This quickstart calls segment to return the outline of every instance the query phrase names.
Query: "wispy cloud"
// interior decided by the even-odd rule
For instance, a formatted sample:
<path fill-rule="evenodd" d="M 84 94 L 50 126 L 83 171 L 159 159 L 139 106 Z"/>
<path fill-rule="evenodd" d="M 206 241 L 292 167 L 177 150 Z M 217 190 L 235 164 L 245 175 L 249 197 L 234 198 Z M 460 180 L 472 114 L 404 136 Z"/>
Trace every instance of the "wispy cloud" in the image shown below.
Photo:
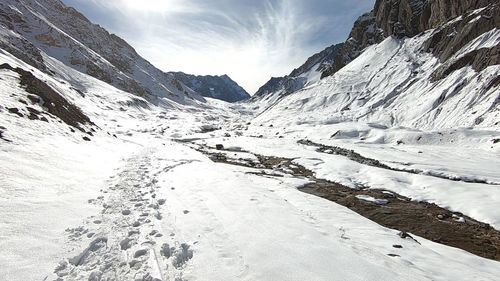
<path fill-rule="evenodd" d="M 81 9 L 88 17 L 128 40 L 141 54 L 161 69 L 169 71 L 182 71 L 195 74 L 228 74 L 250 92 L 254 92 L 272 76 L 280 76 L 288 74 L 293 68 L 303 63 L 308 56 L 333 43 L 343 41 L 357 16 L 366 11 L 373 5 L 374 0 L 354 0 L 350 1 L 338 0 L 263 0 L 243 1 L 221 0 L 119 0 L 112 1 L 89 0 L 62 0 L 68 4 Z"/>

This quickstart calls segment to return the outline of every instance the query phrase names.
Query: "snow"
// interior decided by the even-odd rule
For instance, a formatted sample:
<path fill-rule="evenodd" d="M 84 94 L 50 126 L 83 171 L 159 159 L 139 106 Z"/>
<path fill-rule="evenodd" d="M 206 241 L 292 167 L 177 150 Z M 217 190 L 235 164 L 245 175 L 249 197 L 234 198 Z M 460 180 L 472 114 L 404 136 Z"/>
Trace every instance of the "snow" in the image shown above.
<path fill-rule="evenodd" d="M 354 188 L 380 189 L 419 201 L 430 202 L 489 224 L 500 231 L 500 173 L 500 157 L 498 113 L 493 106 L 499 95 L 498 88 L 486 89 L 486 85 L 500 73 L 498 65 L 477 73 L 470 68 L 461 69 L 440 81 L 431 82 L 430 74 L 441 65 L 435 57 L 419 52 L 419 46 L 430 36 L 430 31 L 420 37 L 402 40 L 391 38 L 369 48 L 355 60 L 332 77 L 311 84 L 301 91 L 278 100 L 276 95 L 260 102 L 233 105 L 211 99 L 203 103 L 158 97 L 153 103 L 90 77 L 67 65 L 59 54 L 41 53 L 45 63 L 55 74 L 48 75 L 32 68 L 4 50 L 0 50 L 0 62 L 28 70 L 84 112 L 96 125 L 96 132 L 85 142 L 83 131 L 72 132 L 68 125 L 51 116 L 47 122 L 20 117 L 7 110 L 14 107 L 25 113 L 28 92 L 19 85 L 19 74 L 9 70 L 0 70 L 0 137 L 0 275 L 7 280 L 156 280 L 305 280 L 496 280 L 500 274 L 500 263 L 412 235 L 416 240 L 400 238 L 397 230 L 385 228 L 338 204 L 298 191 L 310 180 L 281 172 L 213 162 L 198 150 L 199 145 L 206 145 L 209 152 L 244 161 L 258 161 L 256 154 L 288 158 L 314 172 L 316 178 L 329 180 Z M 303 139 L 351 150 L 398 170 L 375 167 L 334 153 L 333 148 L 320 153 L 315 147 L 297 143 Z M 463 52 L 495 44 L 496 30 L 472 42 Z M 388 200 L 358 194 L 357 200 L 384 205 Z M 2 40 L 16 35 L 0 28 Z M 149 75 L 148 65 L 138 65 L 144 72 L 135 76 Z M 314 82 L 317 72 L 308 72 L 307 79 Z M 465 217 L 457 215 L 452 219 L 464 223 Z M 45 110 L 38 104 L 29 104 L 38 110 Z M 226 150 L 213 149 L 221 143 Z"/>
<path fill-rule="evenodd" d="M 266 135 L 263 139 L 247 137 L 223 137 L 229 127 L 243 128 L 246 109 L 236 105 L 229 108 L 224 103 L 210 100 L 211 108 L 202 110 L 186 107 L 181 111 L 166 103 L 167 112 L 151 105 L 147 108 L 126 105 L 133 97 L 97 80 L 73 71 L 49 57 L 45 58 L 59 74 L 54 78 L 35 71 L 38 76 L 79 106 L 104 130 L 117 134 L 118 139 L 100 132 L 89 142 L 83 142 L 80 137 L 71 135 L 57 123 L 37 123 L 2 112 L 2 126 L 7 128 L 5 137 L 16 141 L 2 146 L 1 171 L 2 225 L 0 232 L 2 239 L 1 274 L 10 280 L 39 280 L 51 275 L 56 267 L 59 274 L 70 274 L 68 280 L 85 280 L 100 273 L 70 263 L 114 262 L 106 258 L 123 257 L 122 252 L 109 248 L 106 255 L 98 256 L 104 236 L 109 243 L 125 241 L 123 237 L 136 228 L 132 226 L 116 228 L 114 221 L 141 219 L 141 214 L 158 212 L 145 206 L 138 208 L 128 201 L 130 195 L 120 193 L 114 186 L 138 186 L 139 190 L 154 188 L 162 219 L 138 226 L 141 233 L 160 233 L 162 237 L 140 235 L 125 242 L 130 245 L 125 261 L 142 260 L 149 275 L 158 278 L 168 276 L 194 280 L 329 280 L 333 274 L 340 280 L 364 280 L 374 278 L 384 280 L 467 280 L 480 274 L 484 280 L 494 280 L 500 271 L 496 262 L 486 260 L 462 251 L 416 238 L 421 244 L 399 238 L 396 231 L 384 228 L 345 208 L 314 196 L 304 194 L 296 190 L 307 181 L 289 177 L 277 178 L 263 177 L 248 173 L 251 169 L 214 163 L 188 145 L 170 141 L 169 137 L 197 140 L 215 147 L 219 142 L 232 151 L 217 151 L 236 158 L 256 160 L 255 155 L 243 151 L 296 158 L 295 162 L 312 169 L 319 177 L 360 181 L 375 186 L 379 181 L 386 188 L 415 198 L 428 196 L 427 200 L 442 199 L 439 194 L 447 194 L 449 206 L 477 218 L 488 220 L 488 214 L 495 214 L 494 204 L 499 201 L 497 189 L 478 184 L 474 188 L 464 185 L 460 192 L 454 182 L 454 194 L 449 193 L 447 180 L 378 170 L 339 157 L 320 153 L 296 143 L 295 139 L 315 131 L 318 138 L 330 135 L 334 124 L 323 127 L 290 128 L 286 139 L 270 138 L 282 128 L 251 127 L 247 134 L 255 132 Z M 17 75 L 4 71 L 1 87 L 8 90 L 13 96 L 4 98 L 5 106 L 15 106 L 17 98 L 26 94 L 16 83 Z M 391 142 L 376 149 L 369 156 L 386 155 L 385 161 L 413 160 L 405 152 L 381 153 L 393 146 Z M 63 78 L 84 90 L 85 98 L 61 82 Z M 452 170 L 458 173 L 478 164 L 456 164 Z M 12 65 L 27 66 L 5 54 L 1 59 Z M 209 133 L 199 133 L 199 129 L 206 125 L 223 128 Z M 375 125 L 367 126 L 379 134 L 395 134 Z M 497 180 L 493 167 L 483 172 L 482 176 Z M 427 190 L 419 189 L 419 180 L 426 184 L 437 182 Z M 439 169 L 439 160 L 428 162 L 432 169 Z M 394 180 L 413 183 L 409 185 L 391 184 Z M 165 244 L 170 250 L 172 257 L 165 258 Z M 107 213 L 101 213 L 102 204 L 109 205 Z M 477 213 L 468 212 L 468 207 L 477 206 Z M 457 203 L 460 194 L 469 201 Z M 348 144 L 354 134 L 346 134 L 352 136 L 342 140 Z M 58 265 L 64 256 L 71 259 Z M 140 269 L 127 274 L 143 274 Z M 133 277 L 122 272 L 124 280 Z M 403 249 L 392 248 L 394 244 L 402 245 Z M 486 138 L 487 134 L 478 134 L 478 139 Z M 86 239 L 88 233 L 100 234 Z M 157 246 L 148 246 L 152 238 Z M 415 146 L 425 151 L 425 146 Z M 37 132 L 53 132 L 48 135 Z"/>
<path fill-rule="evenodd" d="M 360 199 L 365 201 L 374 203 L 378 205 L 384 205 L 388 203 L 388 200 L 386 199 L 378 199 L 370 196 L 364 195 L 357 195 L 356 198 Z"/>
<path fill-rule="evenodd" d="M 491 48 L 500 45 L 500 29 L 496 28 L 481 35 L 470 42 L 465 46 L 460 49 L 454 56 L 455 58 L 459 58 L 473 51 L 478 50 L 482 48 Z"/>
<path fill-rule="evenodd" d="M 385 229 L 359 216 L 345 208 L 330 203 L 319 198 L 298 193 L 295 188 L 303 183 L 299 180 L 286 178 L 266 178 L 245 174 L 245 168 L 236 168 L 221 164 L 216 165 L 201 159 L 190 164 L 181 166 L 161 177 L 165 186 L 176 189 L 162 188 L 171 216 L 162 221 L 166 229 L 170 229 L 187 241 L 197 241 L 192 263 L 183 277 L 190 280 L 331 280 L 332 276 L 337 280 L 426 280 L 467 279 L 468 273 L 467 254 L 455 250 L 452 264 L 432 263 L 442 258 L 438 253 L 444 249 L 433 243 L 421 246 L 413 242 L 401 240 L 394 231 Z M 402 254 L 402 258 L 394 259 L 386 255 L 391 252 Z M 463 270 L 459 275 L 451 269 L 458 263 Z M 392 249 L 392 245 L 402 243 L 404 247 L 403 251 Z M 181 212 L 186 209 L 190 211 L 186 216 Z M 494 268 L 492 262 L 485 270 Z M 442 272 L 446 272 L 447 277 L 440 277 Z"/>
<path fill-rule="evenodd" d="M 317 177 L 340 183 L 354 188 L 367 187 L 392 191 L 417 201 L 431 202 L 448 209 L 463 213 L 500 229 L 500 213 L 496 207 L 500 199 L 500 193 L 497 184 L 470 183 L 450 180 L 431 176 L 427 174 L 415 174 L 388 170 L 364 165 L 351 160 L 345 157 L 316 152 L 313 148 L 301 146 L 296 143 L 297 138 L 274 139 L 263 138 L 242 137 L 223 140 L 219 138 L 199 141 L 211 145 L 222 143 L 241 147 L 245 150 L 264 155 L 293 158 L 296 163 L 300 164 L 313 171 Z M 493 183 L 498 182 L 499 153 L 482 153 L 483 158 L 472 158 L 471 162 L 463 161 L 463 157 L 457 154 L 456 158 L 448 157 L 450 150 L 442 150 L 438 147 L 422 145 L 418 147 L 426 158 L 433 159 L 426 166 L 428 170 L 437 171 L 448 169 L 447 164 L 451 163 L 455 171 L 464 171 L 481 173 Z M 366 145 L 365 149 L 356 151 L 372 151 L 371 155 L 363 153 L 364 156 L 373 156 L 379 160 L 407 156 L 408 162 L 412 165 L 411 154 L 396 150 L 397 145 L 374 146 Z M 336 145 L 340 145 L 347 148 L 353 148 L 343 143 L 335 142 Z M 418 160 L 419 153 L 415 152 L 413 159 Z M 320 131 L 316 126 L 315 131 L 321 136 Z M 487 163 L 490 168 L 481 168 Z M 375 157 L 383 154 L 383 158 Z M 330 140 L 324 143 L 334 143 Z M 470 155 L 474 155 L 474 149 Z"/>

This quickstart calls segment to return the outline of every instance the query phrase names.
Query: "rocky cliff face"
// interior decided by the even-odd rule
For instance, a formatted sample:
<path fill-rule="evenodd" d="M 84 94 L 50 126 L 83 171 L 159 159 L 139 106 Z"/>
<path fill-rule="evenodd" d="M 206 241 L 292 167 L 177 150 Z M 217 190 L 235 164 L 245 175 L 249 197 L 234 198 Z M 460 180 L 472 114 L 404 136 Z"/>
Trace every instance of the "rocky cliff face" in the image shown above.
<path fill-rule="evenodd" d="M 433 53 L 437 57 L 443 62 L 447 61 L 458 51 L 473 40 L 486 33 L 496 28 L 500 27 L 500 4 L 494 4 L 493 1 L 483 0 L 463 0 L 459 1 L 445 0 L 378 0 L 375 5 L 375 10 L 377 24 L 384 32 L 387 37 L 392 35 L 412 37 L 431 29 L 436 29 L 432 36 L 426 43 L 424 47 L 425 51 Z M 492 60 L 490 65 L 497 64 L 496 60 Z"/>
<path fill-rule="evenodd" d="M 411 37 L 419 33 L 420 19 L 424 9 L 427 0 L 377 0 L 373 11 L 376 19 L 377 26 L 383 30 L 385 36 L 389 36 L 393 35 L 402 37 L 403 36 L 407 36 Z"/>
<path fill-rule="evenodd" d="M 178 80 L 203 96 L 218 99 L 229 102 L 236 102 L 249 99 L 250 95 L 241 87 L 229 77 L 227 75 L 217 76 L 199 76 L 187 74 L 180 72 L 172 72 L 171 74 Z"/>
<path fill-rule="evenodd" d="M 424 46 L 425 51 L 432 53 L 445 63 L 453 54 L 477 37 L 500 26 L 499 21 L 499 5 L 487 0 L 466 0 L 462 1 L 446 0 L 377 0 L 374 7 L 373 11 L 363 16 L 356 22 L 344 48 L 340 53 L 339 57 L 335 59 L 335 63 L 324 72 L 322 78 L 330 76 L 358 56 L 363 49 L 370 45 L 381 42 L 385 37 L 392 36 L 399 38 L 416 36 L 430 29 L 438 29 Z M 481 51 L 471 62 L 476 61 L 476 65 L 480 60 L 483 68 L 489 65 L 500 64 L 495 54 L 497 50 Z M 457 19 L 450 23 L 453 18 Z"/>
<path fill-rule="evenodd" d="M 475 10 L 495 3 L 495 1 L 489 0 L 462 0 L 458 1 L 452 0 L 432 0 L 426 1 L 424 9 L 420 21 L 420 27 L 419 27 L 421 31 L 433 28 L 436 28 L 447 22 L 451 19 L 458 17 L 469 11 Z"/>
<path fill-rule="evenodd" d="M 332 64 L 331 64 L 322 72 L 321 79 L 332 75 L 342 68 L 354 59 L 368 46 L 380 42 L 384 39 L 383 30 L 379 28 L 376 22 L 376 18 L 373 11 L 363 15 L 355 22 L 352 30 L 349 36 L 338 53 L 335 57 Z"/>
<path fill-rule="evenodd" d="M 476 71 L 480 71 L 490 66 L 500 64 L 500 49 L 499 45 L 500 41 L 495 34 L 500 26 L 500 5 L 487 5 L 486 7 L 468 12 L 466 12 L 455 20 L 437 29 L 429 39 L 424 43 L 424 50 L 433 54 L 444 64 L 432 74 L 435 80 L 440 80 L 454 71 L 469 65 Z M 473 46 L 482 41 L 491 41 L 491 43 L 480 49 L 475 49 Z"/>

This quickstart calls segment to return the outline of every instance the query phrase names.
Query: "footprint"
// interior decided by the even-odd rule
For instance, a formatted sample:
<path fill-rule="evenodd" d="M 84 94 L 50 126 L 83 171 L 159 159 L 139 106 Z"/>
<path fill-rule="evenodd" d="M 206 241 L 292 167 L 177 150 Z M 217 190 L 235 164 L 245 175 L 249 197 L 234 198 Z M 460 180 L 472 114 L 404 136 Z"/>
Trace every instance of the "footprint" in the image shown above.
<path fill-rule="evenodd" d="M 141 249 L 137 250 L 134 254 L 134 258 L 138 258 L 147 254 L 148 253 L 148 249 Z"/>
<path fill-rule="evenodd" d="M 121 250 L 129 250 L 127 249 L 131 248 L 132 244 L 132 242 L 135 240 L 128 238 L 123 239 L 120 243 L 120 246 Z"/>
<path fill-rule="evenodd" d="M 171 248 L 169 244 L 168 243 L 164 243 L 162 246 L 160 251 L 161 255 L 168 259 L 169 258 L 170 258 L 172 254 L 172 250 L 176 248 Z"/>
<path fill-rule="evenodd" d="M 178 269 L 182 267 L 186 262 L 192 258 L 193 258 L 193 251 L 188 244 L 184 243 L 182 243 L 179 249 L 175 250 L 172 254 L 173 258 L 172 263 L 173 266 Z"/>

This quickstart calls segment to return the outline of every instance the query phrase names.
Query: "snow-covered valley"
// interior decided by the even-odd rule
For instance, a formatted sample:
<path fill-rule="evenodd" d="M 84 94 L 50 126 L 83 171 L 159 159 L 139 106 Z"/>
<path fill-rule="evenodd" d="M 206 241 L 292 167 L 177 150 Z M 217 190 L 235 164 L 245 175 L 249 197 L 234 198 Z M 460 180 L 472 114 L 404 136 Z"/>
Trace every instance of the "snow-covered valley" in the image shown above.
<path fill-rule="evenodd" d="M 438 140 L 449 131 L 421 132 L 427 142 L 400 144 L 392 140 L 415 138 L 416 131 L 356 123 L 291 127 L 254 124 L 251 106 L 244 104 L 230 104 L 212 100 L 202 108 L 185 106 L 177 109 L 167 105 L 141 107 L 136 97 L 75 71 L 71 77 L 81 85 L 86 85 L 85 98 L 73 91 L 68 97 L 88 114 L 100 129 L 86 142 L 79 131 L 74 133 L 60 123 L 31 120 L 4 111 L 2 116 L 3 138 L 1 153 L 2 190 L 1 219 L 2 275 L 9 280 L 113 280 L 249 280 L 494 280 L 500 273 L 500 266 L 497 262 L 415 236 L 418 242 L 398 236 L 399 231 L 383 227 L 344 207 L 296 189 L 309 182 L 307 178 L 288 175 L 280 169 L 249 168 L 214 162 L 196 149 L 196 143 L 213 148 L 221 144 L 239 159 L 258 161 L 253 154 L 236 151 L 248 151 L 256 154 L 289 158 L 314 172 L 316 176 L 355 188 L 363 187 L 391 191 L 415 200 L 430 202 L 499 228 L 500 214 L 496 206 L 500 200 L 498 148 L 489 142 L 500 134 L 496 130 L 462 129 L 452 133 L 466 135 L 459 144 Z M 386 170 L 357 163 L 344 156 L 318 152 L 315 148 L 296 142 L 306 138 L 325 144 L 348 148 L 393 166 L 414 167 L 426 171 L 420 175 Z M 18 100 L 27 98 L 12 71 L 2 70 L 2 88 L 19 89 L 5 97 L 5 107 L 19 105 Z M 352 133 L 336 140 L 329 137 L 338 130 L 342 132 L 363 132 L 368 136 L 386 139 L 386 143 L 370 142 L 359 143 L 359 136 Z M 435 173 L 452 177 L 485 179 L 485 183 L 471 183 L 434 177 Z M 48 76 L 34 72 L 56 88 L 70 87 Z M 14 66 L 25 66 L 10 56 L 2 55 L 2 60 Z"/>
<path fill-rule="evenodd" d="M 140 58 L 130 73 L 119 71 L 105 57 L 114 53 L 84 45 L 91 35 L 75 38 L 52 25 L 53 10 L 42 16 L 44 5 L 63 5 L 57 0 L 9 2 L 0 11 L 20 27 L 18 34 L 6 24 L 0 25 L 0 274 L 2 280 L 146 280 L 288 280 L 497 280 L 500 275 L 500 88 L 499 84 L 500 66 L 493 62 L 483 68 L 468 64 L 436 79 L 437 72 L 474 53 L 499 47 L 499 25 L 472 38 L 444 62 L 421 47 L 447 27 L 463 20 L 465 25 L 488 20 L 488 12 L 499 14 L 498 4 L 456 15 L 442 29 L 435 27 L 412 37 L 389 36 L 377 43 L 373 42 L 332 76 L 321 78 L 313 66 L 294 78 L 307 79 L 304 87 L 285 94 L 282 89 L 244 102 L 228 103 L 204 96 Z M 80 64 L 72 65 L 64 53 L 104 65 L 105 74 L 91 73 Z M 50 34 L 61 40 L 56 47 L 39 42 L 34 32 Z M 240 87 L 224 75 L 221 92 L 234 86 L 242 97 Z M 191 82 L 200 87 L 213 83 L 207 75 L 202 82 Z M 134 90 L 134 84 L 147 88 L 147 95 Z M 97 35 L 105 32 L 85 21 Z M 20 15 L 38 20 L 24 23 Z M 109 82 L 100 75 L 113 75 Z M 60 7 L 63 13 L 77 11 Z"/>

